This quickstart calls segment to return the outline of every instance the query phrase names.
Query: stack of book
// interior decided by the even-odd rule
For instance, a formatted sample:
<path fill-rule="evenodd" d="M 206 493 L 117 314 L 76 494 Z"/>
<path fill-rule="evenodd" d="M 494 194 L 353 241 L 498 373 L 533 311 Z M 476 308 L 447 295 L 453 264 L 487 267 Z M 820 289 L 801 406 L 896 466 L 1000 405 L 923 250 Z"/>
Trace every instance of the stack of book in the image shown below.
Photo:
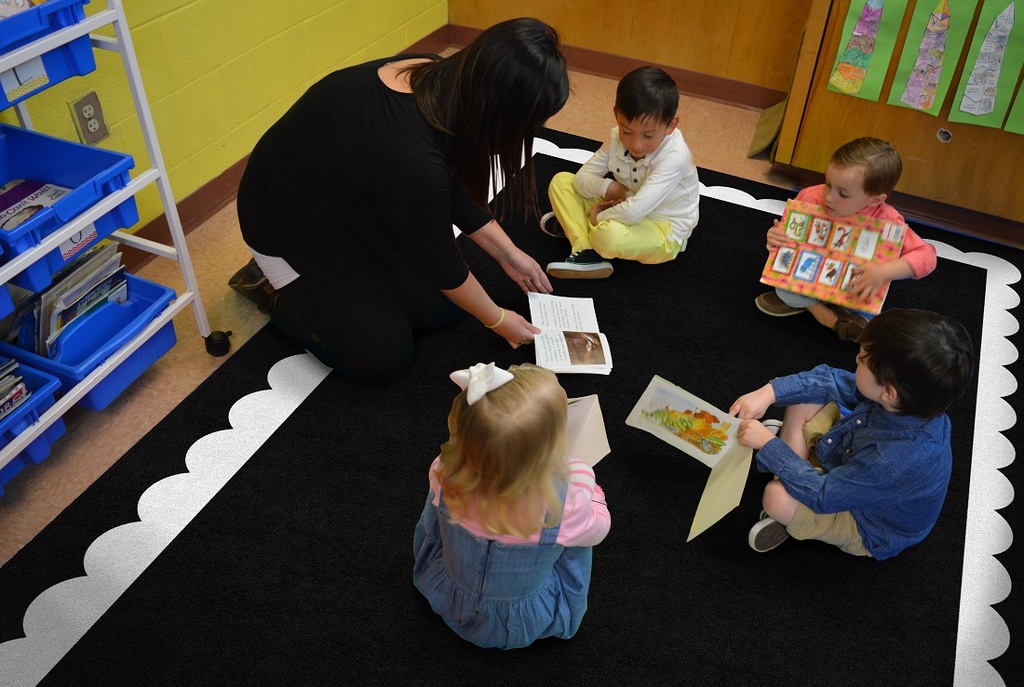
<path fill-rule="evenodd" d="M 73 191 L 69 188 L 32 179 L 13 179 L 0 186 L 0 229 L 10 232 L 42 209 L 49 207 Z"/>
<path fill-rule="evenodd" d="M 16 360 L 0 358 L 0 421 L 16 408 L 26 401 L 31 394 L 21 376 L 17 374 L 19 365 Z"/>
<path fill-rule="evenodd" d="M 52 358 L 58 340 L 67 327 L 105 303 L 124 303 L 128 297 L 124 266 L 113 242 L 100 246 L 94 246 L 53 275 L 52 285 L 39 293 L 28 292 L 20 301 L 15 312 L 9 319 L 7 332 L 4 341 L 47 358 Z"/>

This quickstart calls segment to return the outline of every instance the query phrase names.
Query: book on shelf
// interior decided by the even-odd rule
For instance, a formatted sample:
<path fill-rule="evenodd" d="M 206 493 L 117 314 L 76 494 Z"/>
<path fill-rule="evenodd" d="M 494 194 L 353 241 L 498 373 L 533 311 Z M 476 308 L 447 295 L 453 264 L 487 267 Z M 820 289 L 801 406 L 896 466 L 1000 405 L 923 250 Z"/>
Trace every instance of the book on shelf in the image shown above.
<path fill-rule="evenodd" d="M 11 231 L 29 219 L 35 214 L 41 210 L 52 205 L 65 196 L 71 193 L 72 189 L 38 180 L 28 179 L 13 179 L 0 186 L 0 229 Z"/>
<path fill-rule="evenodd" d="M 898 259 L 907 228 L 903 223 L 858 215 L 840 219 L 830 217 L 824 207 L 792 199 L 786 204 L 781 223 L 787 236 L 798 244 L 771 249 L 759 281 L 766 284 L 855 310 L 879 314 L 888 291 L 888 284 L 865 300 L 858 300 L 850 291 L 851 280 L 869 264 L 886 262 Z"/>
<path fill-rule="evenodd" d="M 72 192 L 73 189 L 42 181 L 30 179 L 13 179 L 0 186 L 0 230 L 12 231 L 29 220 L 38 212 L 53 205 Z M 62 241 L 58 248 L 64 261 L 68 260 L 79 253 L 99 236 L 94 224 L 90 223 L 79 232 Z"/>
<path fill-rule="evenodd" d="M 558 373 L 577 373 L 610 374 L 612 363 L 610 349 L 606 336 L 599 331 L 593 299 L 562 297 L 531 292 L 528 296 L 532 323 L 542 331 L 534 337 L 537 365 Z"/>
<path fill-rule="evenodd" d="M 21 376 L 16 374 L 18 363 L 12 359 L 0 359 L 0 419 L 6 416 L 16 408 L 26 401 L 31 394 L 30 390 L 26 386 Z"/>
<path fill-rule="evenodd" d="M 626 424 L 648 432 L 711 468 L 710 474 L 695 513 L 687 540 L 690 541 L 734 509 L 740 502 L 747 478 L 752 457 L 752 450 L 739 444 L 737 437 L 739 419 L 724 412 L 682 388 L 659 376 L 655 375 L 626 419 Z"/>
<path fill-rule="evenodd" d="M 28 10 L 46 0 L 0 0 L 0 20 L 7 18 Z"/>
<path fill-rule="evenodd" d="M 61 335 L 70 324 L 108 302 L 124 303 L 127 298 L 127 284 L 124 267 L 120 264 L 121 256 L 113 242 L 100 246 L 94 246 L 53 275 L 51 286 L 39 293 L 29 293 L 21 299 L 14 313 L 10 318 L 5 341 L 44 357 L 52 356 Z"/>

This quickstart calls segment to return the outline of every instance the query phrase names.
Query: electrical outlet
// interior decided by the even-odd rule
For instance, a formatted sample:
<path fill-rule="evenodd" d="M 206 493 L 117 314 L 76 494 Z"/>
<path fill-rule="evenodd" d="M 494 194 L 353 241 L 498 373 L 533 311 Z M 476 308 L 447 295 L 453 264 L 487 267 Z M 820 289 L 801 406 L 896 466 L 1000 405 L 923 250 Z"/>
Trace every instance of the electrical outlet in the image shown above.
<path fill-rule="evenodd" d="M 77 100 L 68 103 L 71 110 L 74 123 L 80 139 L 83 143 L 91 145 L 107 137 L 109 133 L 104 119 L 101 105 L 95 92 L 91 92 Z"/>

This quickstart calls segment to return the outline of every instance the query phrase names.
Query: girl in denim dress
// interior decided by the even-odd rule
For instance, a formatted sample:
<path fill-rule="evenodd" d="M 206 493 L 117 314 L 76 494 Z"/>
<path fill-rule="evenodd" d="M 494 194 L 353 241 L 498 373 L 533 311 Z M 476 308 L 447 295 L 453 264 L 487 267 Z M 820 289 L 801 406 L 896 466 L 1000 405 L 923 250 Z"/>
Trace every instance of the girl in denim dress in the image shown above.
<path fill-rule="evenodd" d="M 503 370 L 490 363 L 451 374 L 464 391 L 455 399 L 448 421 L 450 438 L 429 470 L 430 491 L 414 535 L 414 583 L 448 625 L 463 638 L 482 647 L 520 648 L 544 637 L 570 638 L 576 633 L 587 607 L 592 547 L 604 540 L 611 523 L 603 491 L 596 483 L 591 465 L 566 459 L 567 397 L 553 372 L 528 364 Z"/>

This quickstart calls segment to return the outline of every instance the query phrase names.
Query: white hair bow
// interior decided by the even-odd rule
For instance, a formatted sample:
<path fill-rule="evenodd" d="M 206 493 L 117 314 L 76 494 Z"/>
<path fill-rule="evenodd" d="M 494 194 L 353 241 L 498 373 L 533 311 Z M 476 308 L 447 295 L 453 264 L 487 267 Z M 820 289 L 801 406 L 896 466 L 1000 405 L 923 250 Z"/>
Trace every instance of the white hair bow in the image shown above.
<path fill-rule="evenodd" d="M 481 363 L 476 364 L 465 370 L 459 370 L 451 373 L 450 378 L 463 389 L 467 391 L 467 402 L 471 406 L 488 392 L 498 388 L 514 378 L 512 374 L 506 370 L 497 367 L 492 362 L 487 364 Z"/>

